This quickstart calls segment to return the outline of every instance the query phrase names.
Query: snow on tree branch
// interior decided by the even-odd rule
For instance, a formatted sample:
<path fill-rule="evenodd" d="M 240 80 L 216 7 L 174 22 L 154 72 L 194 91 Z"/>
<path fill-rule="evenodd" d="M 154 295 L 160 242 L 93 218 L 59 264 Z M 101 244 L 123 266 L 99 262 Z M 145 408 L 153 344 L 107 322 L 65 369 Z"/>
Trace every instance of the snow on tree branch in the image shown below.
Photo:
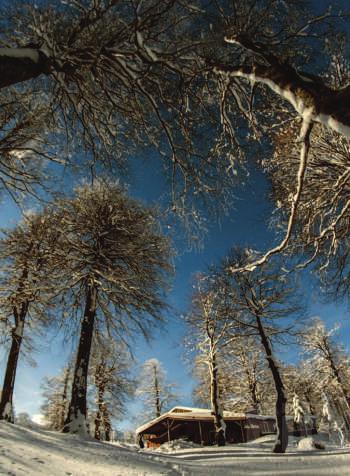
<path fill-rule="evenodd" d="M 261 258 L 250 263 L 243 268 L 230 268 L 230 272 L 253 271 L 258 266 L 260 266 L 267 262 L 272 255 L 282 252 L 287 246 L 291 237 L 296 217 L 298 207 L 303 189 L 305 175 L 306 173 L 308 156 L 310 145 L 310 136 L 313 126 L 311 119 L 311 113 L 309 110 L 304 116 L 300 131 L 300 140 L 301 144 L 300 151 L 299 166 L 296 178 L 296 190 L 294 194 L 291 198 L 290 212 L 287 227 L 286 233 L 282 241 L 275 247 L 266 252 Z"/>
<path fill-rule="evenodd" d="M 309 121 L 319 122 L 350 139 L 350 117 L 348 113 L 348 107 L 350 99 L 350 86 L 337 90 L 332 89 L 324 84 L 323 80 L 317 77 L 297 72 L 297 70 L 288 64 L 280 62 L 278 58 L 267 50 L 266 45 L 255 43 L 243 36 L 224 37 L 226 42 L 240 47 L 263 59 L 266 64 L 262 64 L 255 60 L 251 63 L 238 66 L 219 65 L 215 66 L 215 71 L 220 74 L 224 74 L 228 76 L 245 78 L 253 82 L 260 82 L 266 84 L 270 89 L 290 103 L 298 114 L 303 118 L 306 113 Z"/>

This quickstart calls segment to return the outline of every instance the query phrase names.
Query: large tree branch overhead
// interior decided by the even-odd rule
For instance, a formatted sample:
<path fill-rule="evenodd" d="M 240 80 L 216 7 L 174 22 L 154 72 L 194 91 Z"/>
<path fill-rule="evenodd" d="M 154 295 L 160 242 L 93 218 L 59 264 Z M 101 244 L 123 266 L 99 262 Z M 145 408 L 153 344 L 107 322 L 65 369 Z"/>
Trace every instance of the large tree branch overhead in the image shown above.
<path fill-rule="evenodd" d="M 337 90 L 329 87 L 318 77 L 299 72 L 289 64 L 279 61 L 275 55 L 267 52 L 263 45 L 255 44 L 243 37 L 235 36 L 225 38 L 226 42 L 237 45 L 253 54 L 252 62 L 237 66 L 223 65 L 215 65 L 215 72 L 233 77 L 242 77 L 254 82 L 264 83 L 277 94 L 287 100 L 301 117 L 307 116 L 308 120 L 320 123 L 350 139 L 350 86 Z"/>
<path fill-rule="evenodd" d="M 49 74 L 49 63 L 47 57 L 39 49 L 31 48 L 0 48 L 0 89 L 21 82 L 38 77 L 40 74 Z"/>
<path fill-rule="evenodd" d="M 63 134 L 67 145 L 64 155 L 72 161 L 83 148 L 92 174 L 96 172 L 97 165 L 125 169 L 129 157 L 133 156 L 136 148 L 154 150 L 162 162 L 161 166 L 169 180 L 169 208 L 185 217 L 193 230 L 202 220 L 200 213 L 195 216 L 190 203 L 194 198 L 201 208 L 215 202 L 227 208 L 232 195 L 232 184 L 236 183 L 236 171 L 241 165 L 242 153 L 235 137 L 222 128 L 215 114 L 217 91 L 212 89 L 209 102 L 207 92 L 211 78 L 203 77 L 204 62 L 201 55 L 213 34 L 206 21 L 188 0 L 151 0 L 147 1 L 83 0 L 52 1 L 49 6 L 44 2 L 37 5 L 18 0 L 11 16 L 4 8 L 0 8 L 0 19 L 8 27 L 0 32 L 0 91 L 3 96 L 27 92 L 27 96 L 33 96 L 35 104 L 43 104 L 48 117 L 45 123 L 46 136 L 57 141 L 57 150 L 61 147 Z M 41 138 L 44 127 L 38 127 L 37 135 Z M 207 127 L 219 134 L 206 134 Z M 217 200 L 219 192 L 223 200 Z M 205 33 L 202 38 L 202 25 Z"/>

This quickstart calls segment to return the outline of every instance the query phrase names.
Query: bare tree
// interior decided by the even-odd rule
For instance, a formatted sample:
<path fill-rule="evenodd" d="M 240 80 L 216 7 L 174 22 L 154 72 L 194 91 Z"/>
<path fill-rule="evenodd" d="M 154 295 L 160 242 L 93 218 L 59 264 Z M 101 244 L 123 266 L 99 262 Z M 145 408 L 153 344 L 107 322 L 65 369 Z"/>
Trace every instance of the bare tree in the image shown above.
<path fill-rule="evenodd" d="M 231 14 L 223 7 L 222 14 L 226 21 L 225 38 L 230 54 L 209 62 L 219 77 L 218 87 L 223 90 L 223 95 L 221 120 L 229 125 L 234 122 L 239 111 L 250 131 L 263 145 L 261 153 L 263 165 L 270 171 L 273 167 L 274 189 L 278 190 L 277 207 L 283 207 L 282 221 L 285 232 L 278 244 L 250 264 L 251 269 L 266 262 L 270 257 L 285 250 L 294 240 L 299 241 L 301 228 L 307 245 L 316 256 L 324 244 L 330 248 L 329 256 L 336 249 L 349 205 L 346 199 L 346 173 L 338 159 L 345 152 L 342 143 L 347 143 L 350 135 L 348 109 L 349 96 L 347 55 L 343 21 L 349 15 L 336 9 L 331 9 L 332 3 L 321 13 L 315 13 L 306 2 L 248 2 L 241 6 L 234 1 L 235 14 Z M 334 154 L 324 147 L 332 136 L 334 144 L 340 142 L 339 152 L 333 161 Z M 284 144 L 284 152 L 280 147 L 279 141 L 282 137 Z M 324 59 L 318 62 L 321 53 Z"/>
<path fill-rule="evenodd" d="M 292 412 L 293 408 L 291 406 L 291 396 L 297 394 L 301 400 L 308 414 L 315 416 L 321 416 L 322 404 L 322 393 L 324 390 L 324 384 L 317 371 L 308 360 L 301 360 L 296 367 L 291 364 L 285 365 L 283 369 L 283 378 L 288 395 L 288 413 Z"/>
<path fill-rule="evenodd" d="M 327 330 L 325 325 L 320 318 L 315 318 L 304 330 L 300 340 L 300 343 L 315 373 L 319 378 L 321 387 L 329 394 L 333 394 L 335 400 L 339 400 L 339 407 L 343 407 L 343 412 L 346 421 L 350 416 L 350 390 L 348 381 L 349 377 L 349 368 L 350 360 L 347 354 L 335 340 L 335 334 L 338 330 L 338 326 L 334 326 L 331 330 Z"/>
<path fill-rule="evenodd" d="M 52 133 L 52 121 L 45 101 L 38 100 L 39 93 L 22 88 L 22 90 L 15 90 L 6 92 L 0 91 L 0 191 L 8 193 L 19 205 L 28 194 L 38 197 L 38 192 L 48 192 L 49 188 L 53 188 L 52 175 L 52 168 L 57 164 L 68 164 L 63 153 L 57 155 L 57 138 Z"/>
<path fill-rule="evenodd" d="M 209 373 L 208 385 L 210 385 L 210 404 L 214 420 L 217 446 L 224 446 L 226 442 L 225 433 L 225 424 L 223 416 L 222 396 L 220 393 L 219 385 L 221 369 L 221 359 L 220 355 L 225 347 L 234 339 L 235 323 L 230 314 L 226 314 L 225 302 L 219 280 L 215 279 L 215 272 L 211 275 L 205 276 L 199 276 L 195 288 L 192 299 L 191 311 L 185 318 L 189 331 L 188 344 L 195 348 L 198 352 L 197 365 L 205 364 Z"/>
<path fill-rule="evenodd" d="M 72 379 L 73 363 L 69 362 L 59 375 L 54 377 L 45 377 L 42 385 L 44 401 L 43 405 L 41 406 L 41 410 L 44 416 L 45 420 L 53 430 L 60 431 L 63 429 L 68 409 L 69 400 L 68 399 L 69 393 L 71 389 Z"/>
<path fill-rule="evenodd" d="M 132 398 L 135 391 L 136 382 L 132 377 L 132 359 L 129 351 L 123 342 L 117 342 L 105 336 L 98 335 L 95 340 L 92 352 L 90 370 L 91 379 L 95 388 L 95 401 L 96 409 L 94 431 L 95 438 L 99 440 L 103 439 L 107 441 L 111 441 L 112 425 L 112 419 L 119 418 L 127 412 L 126 402 Z"/>
<path fill-rule="evenodd" d="M 156 149 L 165 160 L 165 168 L 171 180 L 171 209 L 179 213 L 187 224 L 203 223 L 198 209 L 213 202 L 229 207 L 237 173 L 243 169 L 242 162 L 252 146 L 250 137 L 263 137 L 282 109 L 272 104 L 269 96 L 259 88 L 251 87 L 242 76 L 242 69 L 270 62 L 271 75 L 280 55 L 288 75 L 293 68 L 286 65 L 310 38 L 319 37 L 318 46 L 329 31 L 322 31 L 322 22 L 336 21 L 336 15 L 326 14 L 314 18 L 305 1 L 282 4 L 277 1 L 232 1 L 222 6 L 218 1 L 209 6 L 200 1 L 194 2 L 171 0 L 134 1 L 117 2 L 113 0 L 88 2 L 82 0 L 65 2 L 64 8 L 59 0 L 54 0 L 49 4 L 32 5 L 18 2 L 2 11 L 3 28 L 1 37 L 0 69 L 2 73 L 2 87 L 24 82 L 43 94 L 36 94 L 39 105 L 44 103 L 51 116 L 45 120 L 51 136 L 60 137 L 65 133 L 70 150 L 74 150 L 74 144 L 80 148 L 82 143 L 94 158 L 90 165 L 94 168 L 97 158 L 108 164 L 123 164 L 136 145 L 146 145 Z M 304 146 L 300 161 L 306 160 L 310 130 L 306 126 L 303 130 Z M 307 64 L 312 48 L 304 48 L 302 58 Z M 299 82 L 310 84 L 302 75 L 295 74 Z M 267 41 L 265 57 L 262 52 L 261 41 Z M 235 43 L 228 47 L 224 40 L 225 32 L 228 40 Z M 247 120 L 252 134 L 246 134 Z M 295 193 L 295 209 L 299 200 Z M 267 114 L 268 121 L 260 121 Z M 291 216 L 290 229 L 295 220 Z"/>
<path fill-rule="evenodd" d="M 234 341 L 227 347 L 225 363 L 229 390 L 231 394 L 236 396 L 239 404 L 234 407 L 246 411 L 253 410 L 258 413 L 262 413 L 262 410 L 266 411 L 271 405 L 271 399 L 269 395 L 271 391 L 271 380 L 267 374 L 267 370 L 258 341 L 254 335 L 250 336 L 248 335 Z"/>
<path fill-rule="evenodd" d="M 178 211 L 187 223 L 202 219 L 192 205 L 201 197 L 206 206 L 211 198 L 227 207 L 235 176 L 252 147 L 251 137 L 258 138 L 263 145 L 271 145 L 274 130 L 298 117 L 302 119 L 298 170 L 294 178 L 285 238 L 266 257 L 283 250 L 288 245 L 295 222 L 306 173 L 311 131 L 315 123 L 345 135 L 348 127 L 347 109 L 344 105 L 348 99 L 349 88 L 329 82 L 324 75 L 328 61 L 334 55 L 326 40 L 341 37 L 345 14 L 333 9 L 317 15 L 307 1 L 280 2 L 276 0 L 215 2 L 167 0 L 137 1 L 67 1 L 63 6 L 59 0 L 53 0 L 49 6 L 15 3 L 10 10 L 3 7 L 0 64 L 3 86 L 28 82 L 40 91 L 52 115 L 49 129 L 57 134 L 65 133 L 69 144 L 82 145 L 94 156 L 93 169 L 97 158 L 107 163 L 123 162 L 135 145 L 147 145 L 157 149 L 166 160 L 165 167 L 171 178 L 171 199 L 173 211 Z M 324 61 L 318 61 L 320 50 L 324 56 Z M 314 69 L 318 74 L 310 74 L 304 70 Z"/>
<path fill-rule="evenodd" d="M 13 394 L 18 360 L 24 337 L 24 327 L 34 328 L 49 324 L 55 296 L 55 280 L 60 272 L 55 255 L 60 233 L 55 216 L 46 212 L 39 214 L 27 214 L 16 228 L 4 231 L 4 237 L 0 243 L 0 258 L 2 262 L 2 271 L 0 279 L 2 319 L 6 319 L 11 325 L 11 344 L 8 356 L 0 404 L 0 418 L 13 422 Z"/>
<path fill-rule="evenodd" d="M 138 386 L 136 391 L 136 395 L 140 396 L 143 402 L 144 411 L 142 415 L 144 419 L 159 417 L 164 410 L 179 397 L 176 391 L 176 385 L 167 381 L 165 371 L 160 361 L 154 358 L 152 358 L 144 362 L 141 369 Z"/>
<path fill-rule="evenodd" d="M 163 236 L 157 223 L 157 214 L 126 195 L 118 185 L 99 182 L 91 186 L 83 186 L 77 189 L 75 197 L 55 202 L 54 208 L 61 217 L 61 227 L 65 231 L 60 256 L 65 275 L 59 284 L 58 291 L 61 297 L 62 305 L 67 307 L 74 322 L 80 322 L 80 333 L 73 380 L 71 400 L 64 430 L 66 432 L 86 432 L 87 405 L 86 400 L 88 368 L 94 331 L 106 332 L 115 337 L 124 339 L 140 333 L 146 337 L 150 334 L 151 326 L 162 321 L 160 312 L 164 305 L 164 291 L 171 268 L 170 263 L 169 239 Z"/>
<path fill-rule="evenodd" d="M 271 414 L 271 408 L 273 412 L 273 398 L 270 397 L 273 392 L 273 385 L 260 348 L 255 336 L 238 336 L 226 347 L 224 347 L 220 353 L 219 372 L 218 378 L 219 398 L 223 409 L 227 411 L 240 412 L 254 411 L 258 413 Z M 208 379 L 208 367 L 199 354 L 194 360 L 192 364 L 194 368 L 193 373 L 197 383 L 193 391 L 193 395 L 196 402 L 201 405 L 206 405 L 210 398 L 210 385 Z"/>
<path fill-rule="evenodd" d="M 255 253 L 251 250 L 234 248 L 228 256 L 223 260 L 222 271 L 226 278 L 227 291 L 231 294 L 232 307 L 239 310 L 241 314 L 232 314 L 233 318 L 248 329 L 250 333 L 255 333 L 259 336 L 262 348 L 274 383 L 276 395 L 276 412 L 277 434 L 273 451 L 277 453 L 284 453 L 288 443 L 288 432 L 286 420 L 286 406 L 287 398 L 283 381 L 282 373 L 279 367 L 278 361 L 273 352 L 273 340 L 278 341 L 283 335 L 287 336 L 295 323 L 288 326 L 280 326 L 279 318 L 296 316 L 298 311 L 300 312 L 300 305 L 297 305 L 297 298 L 295 286 L 281 270 L 280 264 L 265 264 L 250 272 L 244 271 L 233 273 L 229 270 L 233 267 L 242 269 L 255 259 Z"/>
<path fill-rule="evenodd" d="M 62 4 L 61 0 L 52 0 L 49 5 L 17 1 L 1 9 L 0 16 L 3 26 L 0 38 L 0 87 L 23 84 L 30 90 L 39 91 L 36 96 L 39 104 L 43 104 L 51 117 L 46 120 L 51 136 L 60 139 L 65 138 L 66 158 L 82 148 L 94 158 L 89 162 L 93 172 L 100 162 L 113 167 L 125 167 L 126 157 L 134 156 L 135 147 L 153 148 L 164 159 L 165 169 L 171 184 L 170 198 L 172 211 L 178 212 L 189 226 L 196 220 L 202 222 L 197 210 L 192 209 L 194 202 L 206 205 L 213 200 L 226 206 L 240 163 L 240 148 L 227 137 L 216 116 L 217 102 L 211 99 L 217 93 L 215 88 L 210 89 L 210 79 L 203 75 L 207 69 L 202 56 L 218 38 L 206 19 L 201 17 L 200 3 L 174 0 L 127 1 L 103 0 L 92 1 L 70 0 Z"/>

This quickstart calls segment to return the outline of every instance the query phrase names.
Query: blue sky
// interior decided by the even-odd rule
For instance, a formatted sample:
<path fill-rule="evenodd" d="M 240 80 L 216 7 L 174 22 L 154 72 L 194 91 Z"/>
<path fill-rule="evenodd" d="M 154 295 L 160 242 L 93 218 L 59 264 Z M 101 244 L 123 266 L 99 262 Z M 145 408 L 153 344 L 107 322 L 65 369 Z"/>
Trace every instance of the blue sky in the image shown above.
<path fill-rule="evenodd" d="M 154 331 L 152 343 L 148 344 L 141 339 L 136 340 L 134 348 L 137 361 L 141 363 L 147 359 L 155 357 L 163 363 L 170 380 L 176 383 L 182 396 L 178 403 L 184 405 L 192 405 L 191 394 L 193 383 L 189 369 L 184 362 L 184 355 L 182 345 L 184 330 L 179 316 L 186 311 L 189 301 L 194 273 L 205 270 L 208 265 L 219 260 L 233 244 L 247 245 L 256 249 L 265 250 L 270 246 L 274 238 L 268 227 L 268 222 L 272 208 L 267 198 L 268 186 L 264 176 L 253 168 L 246 186 L 237 188 L 235 204 L 229 216 L 222 217 L 220 224 L 211 220 L 208 233 L 204 238 L 204 248 L 198 251 L 189 250 L 185 239 L 180 236 L 183 231 L 179 226 L 177 243 L 176 274 L 171 292 L 168 298 L 172 309 L 169 314 L 169 322 L 163 329 Z M 15 409 L 17 413 L 26 412 L 32 415 L 40 414 L 41 396 L 40 384 L 44 376 L 57 374 L 65 363 L 72 350 L 72 344 L 63 343 L 61 336 L 48 333 L 45 338 L 39 340 L 36 352 L 32 355 L 37 365 L 33 368 L 23 354 L 20 358 L 15 390 Z M 146 163 L 139 166 L 130 186 L 130 194 L 145 201 L 149 204 L 156 203 L 163 188 L 162 178 L 153 165 L 148 167 Z M 342 305 L 321 302 L 317 289 L 307 276 L 304 280 L 305 296 L 310 308 L 310 315 L 319 315 L 329 323 L 343 321 L 344 330 L 348 330 L 347 309 Z M 4 226 L 13 226 L 21 216 L 17 206 L 5 199 L 0 206 L 0 223 Z M 282 359 L 288 361 L 295 360 L 297 350 L 289 349 L 281 354 Z M 132 419 L 128 418 L 118 424 L 119 429 L 133 427 Z M 0 352 L 1 379 L 6 361 L 6 352 Z M 131 417 L 138 411 L 139 405 L 137 400 L 130 404 Z M 350 343 L 345 331 L 342 336 L 346 345 Z M 130 363 L 134 368 L 136 363 Z"/>

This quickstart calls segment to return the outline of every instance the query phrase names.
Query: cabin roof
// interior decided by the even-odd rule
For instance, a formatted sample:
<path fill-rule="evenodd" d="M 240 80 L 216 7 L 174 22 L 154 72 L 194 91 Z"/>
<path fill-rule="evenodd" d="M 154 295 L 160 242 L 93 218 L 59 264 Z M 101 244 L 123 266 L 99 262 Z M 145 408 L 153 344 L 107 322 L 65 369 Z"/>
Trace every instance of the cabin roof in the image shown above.
<path fill-rule="evenodd" d="M 167 418 L 175 420 L 205 420 L 210 421 L 214 418 L 210 409 L 193 408 L 191 407 L 176 406 L 167 412 L 152 420 L 144 424 L 136 429 L 136 434 L 139 434 L 152 427 L 163 420 L 167 419 Z M 245 420 L 249 418 L 260 419 L 273 419 L 276 417 L 265 415 L 266 416 L 246 413 L 239 413 L 224 411 L 223 414 L 224 419 L 229 421 L 236 420 L 240 421 Z"/>

